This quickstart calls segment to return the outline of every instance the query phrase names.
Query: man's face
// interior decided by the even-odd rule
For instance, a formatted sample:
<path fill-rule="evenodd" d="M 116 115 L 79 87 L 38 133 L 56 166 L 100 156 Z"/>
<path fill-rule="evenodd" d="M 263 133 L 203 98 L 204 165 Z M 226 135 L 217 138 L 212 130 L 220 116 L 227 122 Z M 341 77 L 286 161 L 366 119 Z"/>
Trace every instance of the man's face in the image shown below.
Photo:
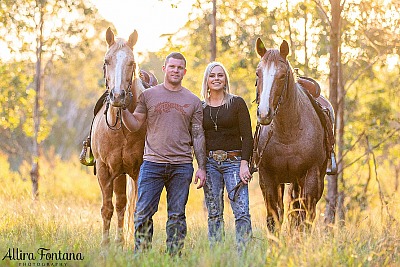
<path fill-rule="evenodd" d="M 184 60 L 172 58 L 169 58 L 166 64 L 162 69 L 165 74 L 165 78 L 167 82 L 174 85 L 178 85 L 182 83 L 181 82 L 183 78 L 186 73 L 185 63 Z"/>

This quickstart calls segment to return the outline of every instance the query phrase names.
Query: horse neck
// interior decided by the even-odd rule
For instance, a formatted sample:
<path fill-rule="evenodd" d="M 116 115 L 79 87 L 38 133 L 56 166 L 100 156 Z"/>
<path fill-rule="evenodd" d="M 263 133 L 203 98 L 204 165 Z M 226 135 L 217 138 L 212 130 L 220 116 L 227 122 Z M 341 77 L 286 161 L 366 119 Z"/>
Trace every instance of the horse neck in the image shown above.
<path fill-rule="evenodd" d="M 140 78 L 135 77 L 132 82 L 132 89 L 131 87 L 132 95 L 132 100 L 130 104 L 127 108 L 131 113 L 133 113 L 137 105 L 138 99 L 142 92 L 143 92 L 144 88 L 140 79 Z"/>
<path fill-rule="evenodd" d="M 295 83 L 293 75 L 292 76 L 292 72 L 289 77 L 288 85 L 286 90 L 283 96 L 282 102 L 276 115 L 274 122 L 277 131 L 284 133 L 290 136 L 296 136 L 293 133 L 300 130 L 300 126 L 302 113 L 301 105 L 302 101 L 300 96 L 300 92 Z"/>

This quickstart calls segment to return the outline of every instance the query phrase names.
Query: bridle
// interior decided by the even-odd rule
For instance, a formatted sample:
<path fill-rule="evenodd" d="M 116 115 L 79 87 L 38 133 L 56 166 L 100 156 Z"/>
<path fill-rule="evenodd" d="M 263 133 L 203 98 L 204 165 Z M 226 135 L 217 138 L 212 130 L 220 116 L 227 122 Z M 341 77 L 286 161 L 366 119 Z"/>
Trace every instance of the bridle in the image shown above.
<path fill-rule="evenodd" d="M 260 152 L 258 149 L 259 139 L 260 137 L 261 125 L 257 120 L 257 124 L 253 140 L 253 154 L 250 160 L 250 167 L 251 173 L 257 171 L 262 158 L 264 152 L 273 134 L 273 125 L 274 121 L 272 120 L 271 126 L 267 134 L 267 137 Z M 274 110 L 273 118 L 275 117 L 283 100 L 283 97 L 288 88 L 290 69 L 290 65 L 286 59 L 285 64 L 287 68 L 284 87 L 279 97 L 277 105 Z M 234 201 L 238 193 L 239 188 L 244 184 L 241 180 L 229 193 L 234 192 L 234 196 L 232 200 Z M 255 102 L 257 103 L 257 107 L 260 103 L 260 93 L 257 87 L 257 78 L 255 83 L 256 89 L 256 97 Z M 258 161 L 254 163 L 256 154 L 258 154 Z M 267 59 L 262 59 L 265 60 Z"/>
<path fill-rule="evenodd" d="M 104 112 L 106 123 L 109 129 L 114 130 L 118 130 L 122 128 L 122 110 L 124 110 L 132 103 L 133 95 L 131 88 L 132 88 L 132 84 L 133 74 L 135 73 L 136 67 L 136 62 L 133 63 L 133 71 L 127 89 L 128 103 L 124 103 L 122 107 L 118 107 L 115 123 L 111 126 L 110 124 L 107 117 L 107 113 L 109 108 L 111 104 L 110 99 L 110 90 L 106 76 L 106 68 L 107 63 L 105 62 L 104 61 L 103 68 L 103 75 L 105 82 L 105 86 L 108 93 L 107 97 L 105 99 L 106 107 Z M 119 122 L 119 126 L 117 127 L 118 122 Z"/>
<path fill-rule="evenodd" d="M 249 165 L 250 173 L 252 174 L 258 170 L 259 163 L 261 162 L 262 156 L 265 150 L 265 149 L 271 138 L 273 133 L 272 127 L 270 127 L 267 137 L 262 149 L 259 153 L 257 149 L 259 141 L 260 135 L 261 125 L 258 121 L 255 131 L 253 141 L 253 154 L 249 161 Z M 288 87 L 290 70 L 290 66 L 287 60 L 285 62 L 287 69 L 285 77 L 285 82 L 284 87 L 279 97 L 277 105 L 274 110 L 273 118 L 275 117 L 283 100 L 283 97 Z M 239 190 L 244 184 L 241 180 L 239 183 L 228 192 L 228 197 L 231 201 L 235 201 L 236 197 L 238 196 Z M 257 102 L 257 107 L 260 103 L 260 93 L 257 88 L 258 82 L 257 78 L 255 83 L 256 89 L 256 99 L 252 102 Z M 254 162 L 256 154 L 259 154 L 258 159 L 258 162 Z M 234 195 L 231 197 L 231 193 Z M 271 125 L 273 125 L 273 120 Z M 267 59 L 262 59 L 265 60 Z"/>

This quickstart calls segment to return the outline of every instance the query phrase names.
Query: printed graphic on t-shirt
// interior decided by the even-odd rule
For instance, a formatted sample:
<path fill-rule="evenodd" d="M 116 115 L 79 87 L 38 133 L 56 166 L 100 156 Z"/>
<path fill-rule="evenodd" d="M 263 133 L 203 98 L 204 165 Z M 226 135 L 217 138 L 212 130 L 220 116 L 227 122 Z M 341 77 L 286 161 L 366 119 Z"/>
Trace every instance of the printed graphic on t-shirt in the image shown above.
<path fill-rule="evenodd" d="M 166 102 L 159 102 L 155 107 L 155 112 L 159 114 L 163 113 L 168 113 L 172 110 L 170 109 L 174 109 L 181 113 L 181 114 L 186 115 L 186 111 L 183 109 L 190 107 L 190 104 L 188 104 L 180 105 L 176 103 Z"/>

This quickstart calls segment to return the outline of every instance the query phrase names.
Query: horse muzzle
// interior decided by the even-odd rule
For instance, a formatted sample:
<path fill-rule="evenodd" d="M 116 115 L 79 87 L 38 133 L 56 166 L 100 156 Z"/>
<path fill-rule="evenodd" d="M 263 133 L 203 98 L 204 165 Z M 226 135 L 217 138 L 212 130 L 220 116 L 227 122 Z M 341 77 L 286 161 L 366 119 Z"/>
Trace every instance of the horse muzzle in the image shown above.
<path fill-rule="evenodd" d="M 259 108 L 257 110 L 257 117 L 258 123 L 260 123 L 262 125 L 268 125 L 272 122 L 273 118 L 273 112 L 271 108 L 269 108 L 267 113 L 265 113 L 261 112 Z"/>
<path fill-rule="evenodd" d="M 119 90 L 119 94 L 115 89 L 112 89 L 110 92 L 109 96 L 110 104 L 114 107 L 119 107 L 117 108 L 123 107 L 127 105 L 127 101 L 126 100 L 128 95 L 125 90 Z"/>

